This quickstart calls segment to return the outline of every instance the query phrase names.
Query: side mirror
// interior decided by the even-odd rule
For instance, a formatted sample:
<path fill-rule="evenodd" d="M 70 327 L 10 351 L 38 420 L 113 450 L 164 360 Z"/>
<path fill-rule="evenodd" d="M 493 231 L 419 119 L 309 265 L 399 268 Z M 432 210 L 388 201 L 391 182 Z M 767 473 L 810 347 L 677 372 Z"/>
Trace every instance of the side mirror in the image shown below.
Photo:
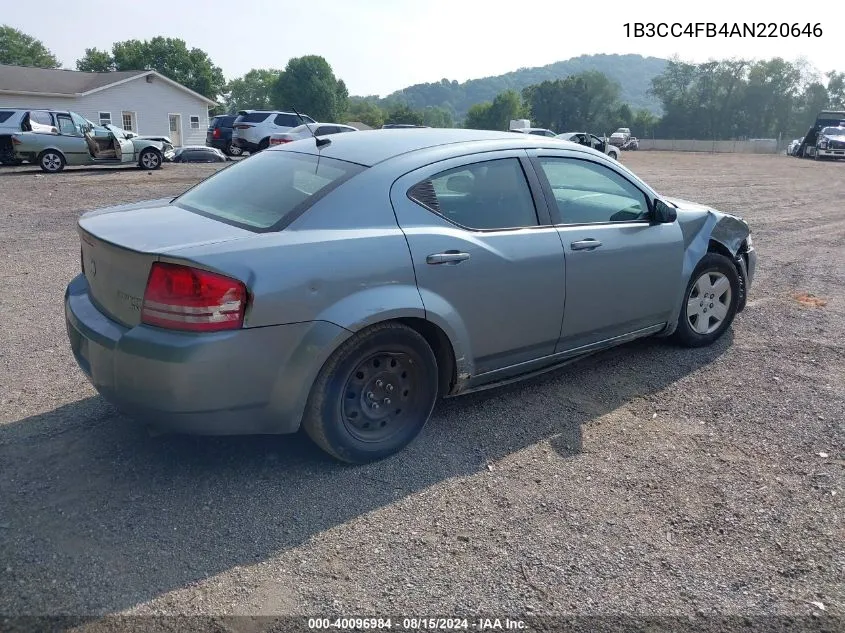
<path fill-rule="evenodd" d="M 673 223 L 677 218 L 677 213 L 676 209 L 658 198 L 654 200 L 652 218 L 655 223 Z"/>

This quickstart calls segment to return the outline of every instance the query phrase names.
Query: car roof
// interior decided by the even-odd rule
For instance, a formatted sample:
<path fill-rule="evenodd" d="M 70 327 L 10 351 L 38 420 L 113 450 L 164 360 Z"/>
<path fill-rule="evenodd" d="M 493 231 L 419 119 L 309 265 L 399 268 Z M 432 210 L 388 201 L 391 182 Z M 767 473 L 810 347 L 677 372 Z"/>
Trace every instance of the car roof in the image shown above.
<path fill-rule="evenodd" d="M 603 153 L 564 140 L 533 135 L 480 130 L 437 128 L 405 129 L 371 130 L 366 134 L 346 134 L 330 135 L 331 143 L 318 149 L 312 139 L 304 139 L 287 144 L 271 147 L 268 151 L 289 151 L 313 154 L 369 166 L 412 152 L 454 147 L 454 156 L 466 154 L 466 143 L 478 144 L 479 150 L 489 151 L 513 149 L 553 148 L 575 150 L 607 158 Z"/>

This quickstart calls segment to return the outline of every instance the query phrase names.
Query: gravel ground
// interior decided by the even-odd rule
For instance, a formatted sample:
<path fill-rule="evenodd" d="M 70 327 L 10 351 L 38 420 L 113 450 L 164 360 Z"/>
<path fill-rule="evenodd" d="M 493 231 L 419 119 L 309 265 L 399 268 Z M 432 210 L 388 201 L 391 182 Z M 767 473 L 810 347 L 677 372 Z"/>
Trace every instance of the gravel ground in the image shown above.
<path fill-rule="evenodd" d="M 535 380 L 442 403 L 422 437 L 399 456 L 374 465 L 346 468 L 321 455 L 303 436 L 264 438 L 150 437 L 98 397 L 76 366 L 66 341 L 62 304 L 64 286 L 79 270 L 79 245 L 73 228 L 80 213 L 89 208 L 180 193 L 216 167 L 168 165 L 155 174 L 131 169 L 84 169 L 47 177 L 27 167 L 0 169 L 0 254 L 2 258 L 0 422 L 0 614 L 239 614 L 382 615 L 521 614 L 778 615 L 840 617 L 845 614 L 843 493 L 845 384 L 845 217 L 841 195 L 845 166 L 783 157 L 638 152 L 623 155 L 624 161 L 659 190 L 741 214 L 751 222 L 761 262 L 748 307 L 727 335 L 710 349 L 682 350 L 657 341 L 635 342 Z M 808 293 L 822 301 L 801 303 L 797 294 Z"/>

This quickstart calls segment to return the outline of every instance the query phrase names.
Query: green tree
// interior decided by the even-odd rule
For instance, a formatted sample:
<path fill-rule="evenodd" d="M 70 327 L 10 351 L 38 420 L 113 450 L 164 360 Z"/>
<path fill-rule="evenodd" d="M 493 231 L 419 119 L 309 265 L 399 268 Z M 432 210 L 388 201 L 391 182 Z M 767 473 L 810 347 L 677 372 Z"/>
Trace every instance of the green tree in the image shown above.
<path fill-rule="evenodd" d="M 231 112 L 247 109 L 266 110 L 272 107 L 272 96 L 273 88 L 282 71 L 274 69 L 252 69 L 243 76 L 229 82 L 226 87 L 226 94 L 224 100 L 227 110 Z"/>
<path fill-rule="evenodd" d="M 84 57 L 76 61 L 77 70 L 88 72 L 107 72 L 115 70 L 115 64 L 112 55 L 107 51 L 102 51 L 95 48 L 86 48 Z"/>
<path fill-rule="evenodd" d="M 0 30 L 0 64 L 48 68 L 58 68 L 62 65 L 49 49 L 40 41 L 8 25 L 1 25 Z"/>
<path fill-rule="evenodd" d="M 533 125 L 549 128 L 558 132 L 581 131 L 596 131 L 600 134 L 603 129 L 613 128 L 618 118 L 620 104 L 619 100 L 620 86 L 598 71 L 586 71 L 559 80 L 548 81 L 526 88 L 523 92 L 523 99 L 529 107 Z"/>
<path fill-rule="evenodd" d="M 841 72 L 832 71 L 826 74 L 828 81 L 827 91 L 829 96 L 829 107 L 836 109 L 845 108 L 845 73 Z"/>
<path fill-rule="evenodd" d="M 345 118 L 348 121 L 356 121 L 361 122 L 373 128 L 381 128 L 385 121 L 385 112 L 377 105 L 371 101 L 363 100 L 350 101 Z"/>
<path fill-rule="evenodd" d="M 452 113 L 448 110 L 442 107 L 436 106 L 428 106 L 422 111 L 423 119 L 423 124 L 430 127 L 441 128 L 450 128 L 454 127 L 454 122 Z"/>
<path fill-rule="evenodd" d="M 158 36 L 148 40 L 129 40 L 115 43 L 112 48 L 110 70 L 124 71 L 133 70 L 154 70 L 196 92 L 212 99 L 216 99 L 223 93 L 226 83 L 221 69 L 213 64 L 207 53 L 197 48 L 188 49 L 185 41 L 177 38 L 166 38 Z M 96 49 L 87 49 L 84 57 L 77 61 L 77 69 L 101 69 L 106 67 L 107 60 L 103 52 Z"/>
<path fill-rule="evenodd" d="M 465 128 L 470 129 L 489 129 L 490 111 L 492 107 L 492 103 L 486 102 L 470 106 L 464 123 Z"/>
<path fill-rule="evenodd" d="M 272 100 L 275 107 L 283 110 L 292 108 L 319 121 L 338 121 L 348 109 L 348 91 L 344 82 L 336 78 L 331 67 L 323 57 L 314 54 L 290 59 L 285 69 L 277 79 L 272 92 Z"/>
<path fill-rule="evenodd" d="M 652 136 L 660 119 L 648 110 L 644 109 L 638 109 L 634 114 L 629 127 L 631 128 L 633 135 L 641 137 L 648 137 Z"/>
<path fill-rule="evenodd" d="M 389 108 L 384 124 L 400 124 L 423 125 L 424 121 L 423 114 L 419 111 L 413 109 L 405 103 L 396 103 Z"/>

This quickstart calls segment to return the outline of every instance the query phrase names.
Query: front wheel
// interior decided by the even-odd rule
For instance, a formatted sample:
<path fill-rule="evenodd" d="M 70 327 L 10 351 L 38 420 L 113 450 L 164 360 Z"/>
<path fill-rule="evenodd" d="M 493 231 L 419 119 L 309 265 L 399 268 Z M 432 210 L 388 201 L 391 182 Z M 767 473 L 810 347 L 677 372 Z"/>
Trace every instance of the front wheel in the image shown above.
<path fill-rule="evenodd" d="M 740 282 L 737 269 L 729 258 L 716 253 L 707 253 L 702 259 L 691 276 L 684 299 L 674 337 L 676 341 L 688 347 L 698 347 L 710 345 L 723 335 L 735 317 L 740 296 Z"/>
<path fill-rule="evenodd" d="M 49 173 L 57 173 L 63 170 L 66 164 L 64 156 L 56 150 L 45 150 L 38 156 L 38 163 L 42 171 Z"/>
<path fill-rule="evenodd" d="M 148 148 L 142 151 L 139 157 L 138 167 L 142 169 L 153 170 L 160 169 L 162 162 L 162 157 L 156 150 Z"/>
<path fill-rule="evenodd" d="M 429 419 L 438 395 L 438 369 L 435 355 L 425 339 L 413 329 L 398 323 L 386 323 L 373 326 L 356 334 L 342 344 L 326 362 L 312 388 L 303 420 L 303 428 L 316 444 L 338 460 L 350 463 L 367 463 L 385 458 L 402 450 L 416 438 Z"/>

